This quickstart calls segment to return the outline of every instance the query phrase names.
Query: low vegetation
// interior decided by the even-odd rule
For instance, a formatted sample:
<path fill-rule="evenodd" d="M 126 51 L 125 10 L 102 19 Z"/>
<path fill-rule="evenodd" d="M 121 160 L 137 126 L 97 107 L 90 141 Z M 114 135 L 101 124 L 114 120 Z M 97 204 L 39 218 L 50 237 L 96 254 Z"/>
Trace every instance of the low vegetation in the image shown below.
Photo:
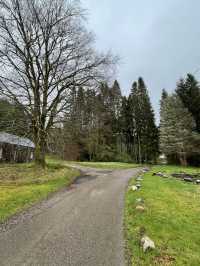
<path fill-rule="evenodd" d="M 78 163 L 79 165 L 87 167 L 101 168 L 104 169 L 125 169 L 134 168 L 139 166 L 138 164 L 128 163 L 112 162 L 82 162 Z"/>
<path fill-rule="evenodd" d="M 200 226 L 200 186 L 184 182 L 171 177 L 165 178 L 157 176 L 152 176 L 153 172 L 162 172 L 168 175 L 182 171 L 190 173 L 199 173 L 200 169 L 196 168 L 186 168 L 175 166 L 156 166 L 149 172 L 144 174 L 144 178 L 141 182 L 142 188 L 135 192 L 130 189 L 127 191 L 126 198 L 125 219 L 127 243 L 130 260 L 130 265 L 190 265 L 194 266 L 200 264 L 199 248 L 200 242 L 199 230 Z M 156 247 L 155 250 L 144 253 L 140 245 L 140 239 L 144 234 L 149 236 L 155 243 Z M 144 200 L 143 205 L 146 209 L 142 212 L 136 208 L 138 199 Z M 135 179 L 130 181 L 130 186 L 135 184 Z"/>
<path fill-rule="evenodd" d="M 68 186 L 73 181 L 75 177 L 79 175 L 79 171 L 71 169 L 60 162 L 55 161 L 51 160 L 47 165 L 46 169 L 37 168 L 32 164 L 0 164 L 0 222 L 4 221 L 9 217 L 36 202 L 47 197 L 51 193 L 56 191 L 63 187 Z"/>

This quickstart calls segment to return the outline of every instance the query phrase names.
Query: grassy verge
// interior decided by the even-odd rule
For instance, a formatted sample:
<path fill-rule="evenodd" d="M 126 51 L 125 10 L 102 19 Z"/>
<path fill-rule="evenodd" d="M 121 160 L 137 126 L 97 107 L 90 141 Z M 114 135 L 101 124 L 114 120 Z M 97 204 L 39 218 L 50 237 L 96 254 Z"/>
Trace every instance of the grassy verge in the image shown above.
<path fill-rule="evenodd" d="M 102 169 L 126 169 L 138 167 L 139 165 L 131 163 L 127 163 L 113 162 L 81 162 L 77 163 L 76 161 L 76 164 L 78 164 L 82 166 L 89 167 L 97 168 Z"/>
<path fill-rule="evenodd" d="M 195 172 L 200 172 L 200 169 L 194 168 L 184 168 L 173 166 L 157 166 L 152 168 L 151 172 L 145 174 L 142 182 L 142 186 L 141 190 L 134 192 L 129 189 L 126 195 L 125 222 L 128 247 L 130 253 L 132 257 L 130 265 L 188 265 L 195 266 L 200 265 L 200 251 L 199 253 L 200 239 L 199 229 L 200 227 L 200 186 L 186 183 L 182 181 L 171 178 L 166 179 L 158 176 L 153 176 L 151 173 L 161 171 L 168 174 L 183 171 L 190 173 Z M 140 246 L 141 231 L 145 232 L 155 243 L 156 250 L 144 254 Z M 136 199 L 143 198 L 146 210 L 143 212 L 136 211 Z M 136 180 L 132 180 L 130 185 L 134 184 Z"/>
<path fill-rule="evenodd" d="M 65 186 L 68 186 L 73 181 L 75 177 L 79 175 L 79 172 L 71 169 L 67 167 L 60 163 L 51 161 L 45 170 L 40 169 L 36 169 L 33 164 L 0 164 L 0 222 L 4 222 L 8 218 L 18 212 L 38 201 L 44 199 L 51 193 L 56 191 Z"/>

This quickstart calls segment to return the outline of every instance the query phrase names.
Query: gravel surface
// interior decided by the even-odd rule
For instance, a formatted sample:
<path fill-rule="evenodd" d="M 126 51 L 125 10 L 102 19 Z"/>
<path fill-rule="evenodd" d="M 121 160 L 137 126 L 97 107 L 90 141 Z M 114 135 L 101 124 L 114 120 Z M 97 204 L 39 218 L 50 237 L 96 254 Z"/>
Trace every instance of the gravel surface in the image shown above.
<path fill-rule="evenodd" d="M 19 265 L 50 266 L 56 265 L 62 266 L 66 265 L 77 266 L 125 266 L 124 253 L 123 228 L 123 219 L 124 193 L 129 179 L 138 173 L 141 169 L 119 170 L 114 170 L 116 171 L 86 168 L 81 168 L 83 174 L 82 178 L 78 179 L 74 185 L 72 185 L 70 190 L 60 192 L 54 195 L 50 199 L 39 204 L 22 214 L 13 218 L 6 224 L 1 226 L 0 241 L 0 266 L 8 265 L 11 266 Z"/>

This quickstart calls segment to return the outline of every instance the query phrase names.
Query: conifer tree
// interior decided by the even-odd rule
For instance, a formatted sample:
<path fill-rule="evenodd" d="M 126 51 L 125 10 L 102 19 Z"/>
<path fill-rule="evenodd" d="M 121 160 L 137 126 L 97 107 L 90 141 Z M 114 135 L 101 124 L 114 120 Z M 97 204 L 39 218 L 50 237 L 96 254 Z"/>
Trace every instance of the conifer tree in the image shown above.
<path fill-rule="evenodd" d="M 174 94 L 168 96 L 163 91 L 161 102 L 160 117 L 161 115 L 160 128 L 160 148 L 163 153 L 171 160 L 172 159 L 176 161 L 177 158 L 182 165 L 187 165 L 187 156 L 193 148 L 195 137 L 193 130 L 195 127 L 195 122 L 190 112 L 184 106 L 181 100 L 178 95 Z"/>
<path fill-rule="evenodd" d="M 146 162 L 151 161 L 156 159 L 158 152 L 158 132 L 157 128 L 155 124 L 155 119 L 154 114 L 146 86 L 141 76 L 138 80 L 138 83 L 134 82 L 133 85 L 130 97 L 130 99 L 132 106 L 132 130 L 134 146 L 134 155 L 137 161 L 141 163 L 142 162 Z"/>
<path fill-rule="evenodd" d="M 177 85 L 176 93 L 178 94 L 184 105 L 191 113 L 196 123 L 196 129 L 200 134 L 200 86 L 198 82 L 193 75 L 189 74 L 188 74 L 186 78 L 187 79 L 181 79 Z"/>

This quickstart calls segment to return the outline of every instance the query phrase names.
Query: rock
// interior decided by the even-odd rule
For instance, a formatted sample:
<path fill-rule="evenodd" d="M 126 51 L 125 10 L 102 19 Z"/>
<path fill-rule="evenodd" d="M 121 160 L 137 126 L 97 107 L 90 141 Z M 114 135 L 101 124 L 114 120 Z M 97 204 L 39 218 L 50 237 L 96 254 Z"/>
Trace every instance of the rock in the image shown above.
<path fill-rule="evenodd" d="M 159 172 L 154 175 L 162 177 L 166 174 L 161 173 L 163 172 Z"/>
<path fill-rule="evenodd" d="M 138 189 L 138 187 L 134 185 L 135 186 L 133 186 L 130 188 L 134 191 L 137 191 Z"/>
<path fill-rule="evenodd" d="M 163 175 L 163 178 L 169 178 L 169 176 L 165 175 Z"/>
<path fill-rule="evenodd" d="M 193 182 L 194 181 L 193 178 L 189 177 L 186 177 L 185 176 L 184 181 L 189 182 Z"/>
<path fill-rule="evenodd" d="M 183 179 L 187 178 L 194 179 L 199 179 L 200 178 L 200 174 L 195 174 L 181 173 L 173 173 L 172 176 L 178 178 Z"/>
<path fill-rule="evenodd" d="M 196 184 L 199 185 L 200 185 L 200 180 L 198 180 L 200 179 L 196 180 Z"/>
<path fill-rule="evenodd" d="M 137 198 L 139 199 L 136 199 L 136 203 L 143 203 L 145 201 L 141 198 Z"/>
<path fill-rule="evenodd" d="M 142 177 L 138 177 L 137 176 L 136 181 L 142 181 L 144 179 Z"/>
<path fill-rule="evenodd" d="M 174 173 L 170 175 L 173 177 L 178 178 L 183 178 L 183 176 L 187 175 L 184 173 L 185 174 L 181 173 Z"/>
<path fill-rule="evenodd" d="M 159 176 L 164 178 L 168 178 L 170 177 L 165 174 L 161 172 L 157 172 L 159 173 L 153 173 L 153 176 Z"/>
<path fill-rule="evenodd" d="M 143 173 L 149 172 L 151 170 L 149 168 L 145 168 L 141 171 L 143 171 Z"/>
<path fill-rule="evenodd" d="M 149 250 L 155 249 L 155 245 L 153 241 L 147 236 L 143 236 L 141 240 L 141 244 L 143 248 L 143 250 L 145 253 L 148 249 Z"/>
<path fill-rule="evenodd" d="M 136 210 L 142 212 L 146 211 L 145 210 L 145 207 L 141 205 L 137 205 L 139 206 L 136 206 Z"/>
<path fill-rule="evenodd" d="M 139 190 L 141 188 L 141 184 L 137 183 L 136 186 Z"/>

